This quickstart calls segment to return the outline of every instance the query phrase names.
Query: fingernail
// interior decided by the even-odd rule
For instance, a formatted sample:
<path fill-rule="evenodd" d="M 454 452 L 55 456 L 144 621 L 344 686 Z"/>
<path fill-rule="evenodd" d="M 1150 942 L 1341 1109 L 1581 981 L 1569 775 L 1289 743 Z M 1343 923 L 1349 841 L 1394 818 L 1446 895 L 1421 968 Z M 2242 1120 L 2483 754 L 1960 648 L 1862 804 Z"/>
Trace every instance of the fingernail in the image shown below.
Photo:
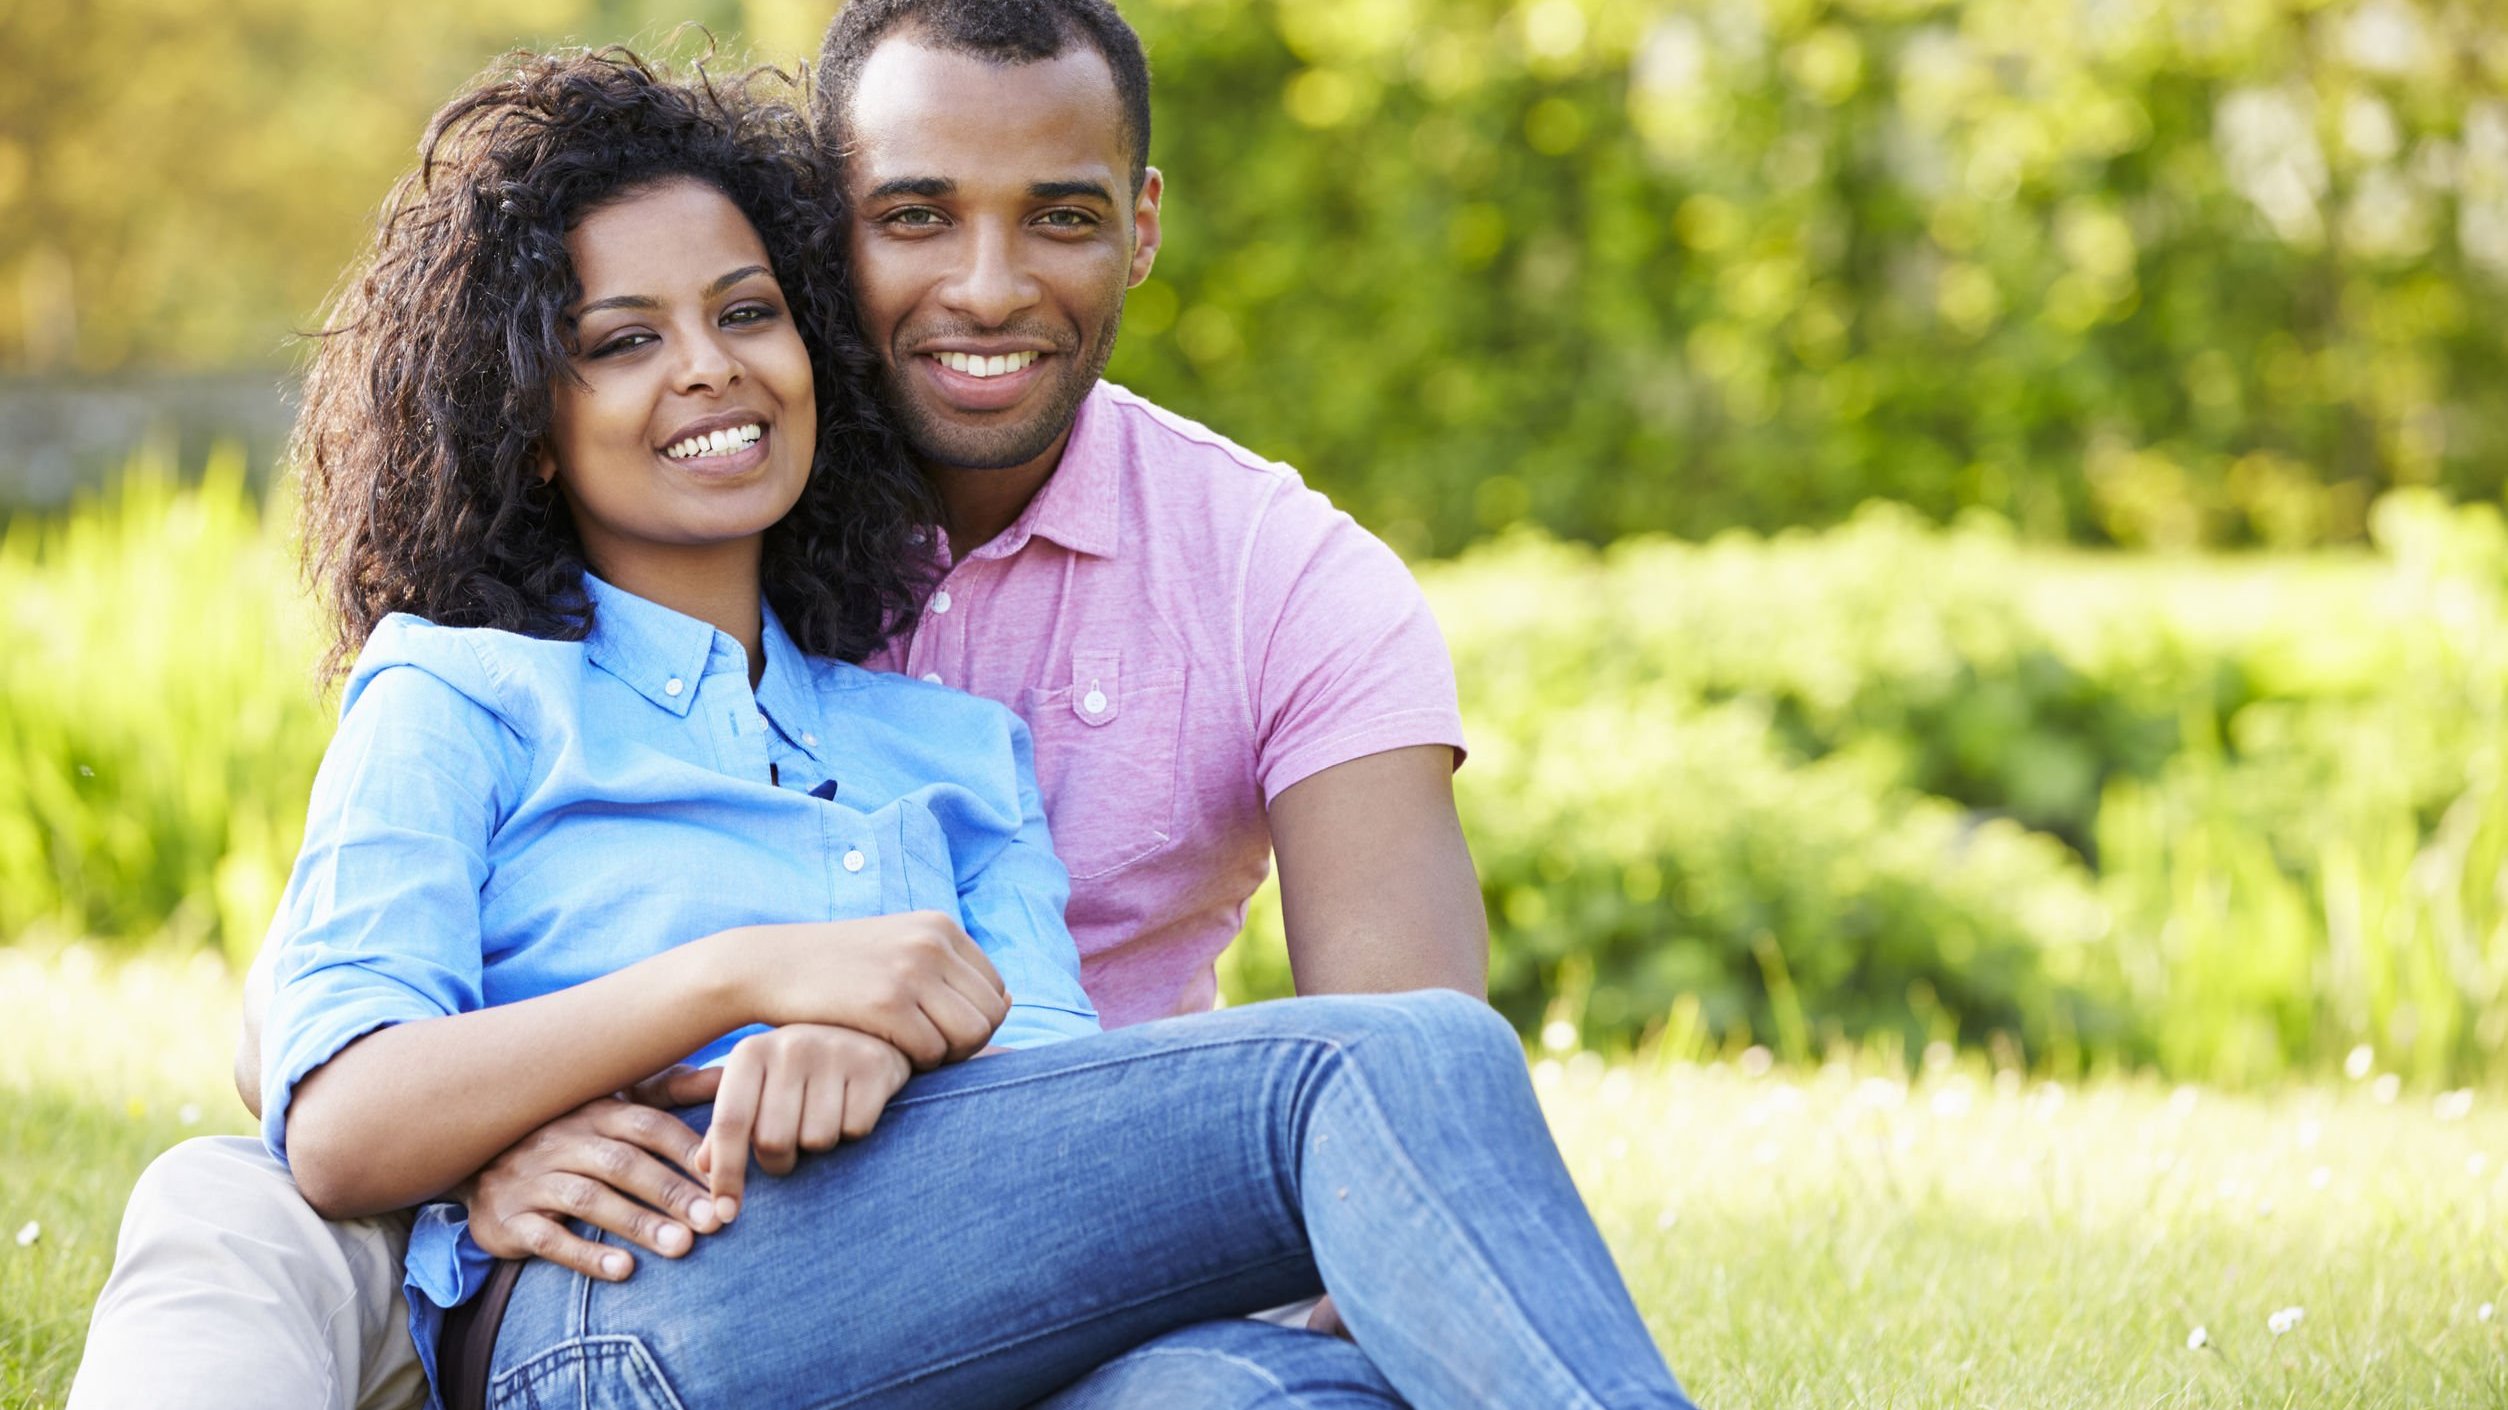
<path fill-rule="evenodd" d="M 722 1224 L 727 1225 L 734 1221 L 738 1213 L 739 1201 L 734 1197 L 716 1197 L 713 1202 L 719 1219 Z"/>
<path fill-rule="evenodd" d="M 601 1262 L 602 1269 L 605 1275 L 613 1279 L 622 1279 L 627 1276 L 631 1265 L 629 1258 L 622 1253 L 613 1252 L 604 1256 Z"/>
<path fill-rule="evenodd" d="M 718 1217 L 714 1201 L 706 1198 L 698 1198 L 689 1205 L 688 1216 L 691 1223 L 701 1231 L 715 1225 Z"/>

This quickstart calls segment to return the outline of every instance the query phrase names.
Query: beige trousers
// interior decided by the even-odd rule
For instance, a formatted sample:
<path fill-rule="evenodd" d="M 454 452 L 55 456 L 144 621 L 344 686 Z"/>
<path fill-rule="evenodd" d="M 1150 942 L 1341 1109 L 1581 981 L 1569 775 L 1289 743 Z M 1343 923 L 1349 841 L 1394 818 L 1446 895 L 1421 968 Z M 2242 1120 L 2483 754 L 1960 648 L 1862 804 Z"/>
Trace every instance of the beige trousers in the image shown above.
<path fill-rule="evenodd" d="M 135 1187 L 121 1227 L 113 1270 L 93 1312 L 85 1353 L 68 1401 L 69 1410 L 411 1410 L 426 1404 L 426 1387 L 407 1328 L 401 1276 L 408 1215 L 334 1223 L 309 1208 L 286 1171 L 251 1137 L 211 1137 L 185 1141 L 154 1160 Z"/>

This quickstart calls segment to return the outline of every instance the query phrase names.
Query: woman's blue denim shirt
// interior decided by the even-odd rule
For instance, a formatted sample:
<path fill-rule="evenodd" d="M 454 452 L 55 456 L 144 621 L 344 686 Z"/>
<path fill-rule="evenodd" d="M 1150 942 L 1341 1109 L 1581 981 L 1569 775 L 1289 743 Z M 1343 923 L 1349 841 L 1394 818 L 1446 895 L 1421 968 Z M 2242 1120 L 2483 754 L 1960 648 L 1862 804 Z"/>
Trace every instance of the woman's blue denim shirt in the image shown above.
<path fill-rule="evenodd" d="M 743 647 L 710 625 L 586 577 L 594 617 L 586 640 L 567 643 L 391 616 L 377 626 L 346 682 L 339 727 L 314 784 L 303 843 L 273 928 L 275 986 L 264 1035 L 263 1136 L 283 1162 L 289 1099 L 297 1083 L 356 1038 L 384 1026 L 534 997 L 589 980 L 713 932 L 748 924 L 844 920 L 926 908 L 956 916 L 998 969 L 1014 1000 L 996 1044 L 1027 1046 L 1098 1031 L 1063 917 L 1069 882 L 1049 843 L 1025 726 L 1004 706 L 953 690 L 803 654 L 766 609 L 763 677 L 752 691 Z M 489 1262 L 468 1236 L 462 1206 L 442 1202 L 420 1211 L 407 1248 L 412 1332 L 432 1383 L 441 1312 L 476 1292 Z M 745 1031 L 724 1035 L 688 1060 L 718 1062 Z"/>

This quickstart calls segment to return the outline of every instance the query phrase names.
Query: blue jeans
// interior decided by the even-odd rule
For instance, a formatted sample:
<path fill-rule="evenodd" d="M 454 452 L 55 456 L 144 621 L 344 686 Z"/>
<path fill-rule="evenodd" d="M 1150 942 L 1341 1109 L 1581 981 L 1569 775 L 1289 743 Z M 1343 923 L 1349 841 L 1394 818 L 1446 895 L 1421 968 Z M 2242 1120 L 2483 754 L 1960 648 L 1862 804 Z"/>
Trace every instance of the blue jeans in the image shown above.
<path fill-rule="evenodd" d="M 625 1284 L 602 1284 L 539 1261 L 524 1269 L 499 1336 L 490 1397 L 499 1410 L 550 1405 L 665 1410 L 766 1406 L 1012 1409 L 1056 1394 L 1094 1371 L 1155 1376 L 1151 1342 L 1205 1355 L 1232 1332 L 1183 1330 L 1329 1291 L 1383 1384 L 1416 1409 L 1690 1407 L 1652 1342 L 1548 1135 L 1514 1034 L 1485 1004 L 1437 991 L 1397 996 L 1301 999 L 1164 1022 L 960 1064 L 911 1081 L 867 1139 L 805 1161 L 787 1178 L 754 1178 L 738 1221 L 679 1260 L 645 1259 Z M 1258 1358 L 1276 1340 L 1247 1333 Z"/>

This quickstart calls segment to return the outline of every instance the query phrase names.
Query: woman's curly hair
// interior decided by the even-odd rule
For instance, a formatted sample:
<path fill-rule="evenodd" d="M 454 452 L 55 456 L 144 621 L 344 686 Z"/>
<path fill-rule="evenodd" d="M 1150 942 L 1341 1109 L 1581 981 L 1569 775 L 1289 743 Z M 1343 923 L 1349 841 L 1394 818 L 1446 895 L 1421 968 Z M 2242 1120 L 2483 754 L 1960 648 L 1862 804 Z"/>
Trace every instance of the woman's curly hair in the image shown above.
<path fill-rule="evenodd" d="M 568 310 L 582 295 L 565 245 L 567 231 L 595 209 L 667 178 L 690 177 L 720 190 L 756 227 L 809 352 L 817 384 L 817 449 L 807 486 L 791 513 L 765 533 L 763 594 L 803 650 L 858 661 L 911 622 L 925 575 L 911 536 L 936 518 L 931 495 L 871 394 L 877 364 L 858 334 L 844 268 L 840 196 L 832 165 L 816 151 L 804 105 L 775 96 L 798 85 L 773 70 L 678 81 L 626 50 L 507 55 L 435 115 L 422 141 L 420 163 L 386 198 L 373 248 L 342 288 L 318 337 L 290 447 L 301 476 L 307 571 L 336 626 L 324 673 L 335 676 L 386 613 L 409 612 L 443 625 L 495 627 L 549 638 L 580 639 L 591 627 L 583 548 L 565 501 L 540 481 L 537 464 L 558 378 L 572 377 Z"/>

